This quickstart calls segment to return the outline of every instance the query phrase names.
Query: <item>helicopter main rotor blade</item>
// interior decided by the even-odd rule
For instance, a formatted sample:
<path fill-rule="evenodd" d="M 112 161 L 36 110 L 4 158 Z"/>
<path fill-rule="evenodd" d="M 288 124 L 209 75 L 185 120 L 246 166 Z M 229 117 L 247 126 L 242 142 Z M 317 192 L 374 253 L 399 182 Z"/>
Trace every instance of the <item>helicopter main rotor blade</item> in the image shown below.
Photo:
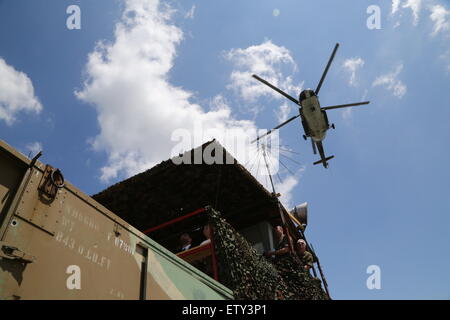
<path fill-rule="evenodd" d="M 290 100 L 298 105 L 299 103 L 299 101 L 283 91 L 271 84 L 265 80 L 254 74 L 251 76 L 253 77 L 271 88 L 279 93 Z"/>
<path fill-rule="evenodd" d="M 312 147 L 314 155 L 315 154 L 317 154 L 316 144 L 315 143 L 313 139 L 311 138 Z"/>
<path fill-rule="evenodd" d="M 275 130 L 276 130 L 287 124 L 300 116 L 300 114 L 295 116 L 294 116 L 270 130 L 264 134 L 256 138 L 255 140 L 251 141 L 251 143 L 253 143 L 270 134 Z"/>
<path fill-rule="evenodd" d="M 363 102 L 349 104 L 337 105 L 333 106 L 323 107 L 320 109 L 324 110 L 328 110 L 341 108 L 350 107 L 358 106 L 362 105 L 366 105 L 370 103 L 370 101 L 367 101 Z"/>
<path fill-rule="evenodd" d="M 329 60 L 321 78 L 317 87 L 315 91 L 315 94 L 318 95 L 324 80 L 326 76 L 332 62 L 339 46 L 339 43 L 336 43 L 335 47 Z"/>

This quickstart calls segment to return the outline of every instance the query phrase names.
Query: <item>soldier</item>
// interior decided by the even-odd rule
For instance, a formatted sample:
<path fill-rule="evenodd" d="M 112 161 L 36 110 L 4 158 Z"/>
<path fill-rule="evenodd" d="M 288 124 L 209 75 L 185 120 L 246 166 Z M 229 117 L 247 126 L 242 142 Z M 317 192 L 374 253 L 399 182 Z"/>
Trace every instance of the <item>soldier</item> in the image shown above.
<path fill-rule="evenodd" d="M 278 243 L 273 251 L 269 251 L 264 254 L 266 257 L 270 257 L 274 256 L 275 258 L 279 258 L 283 256 L 289 252 L 289 245 L 288 238 L 284 233 L 283 228 L 280 226 L 276 226 L 274 229 L 276 234 L 278 238 Z"/>
<path fill-rule="evenodd" d="M 192 246 L 192 239 L 188 233 L 183 233 L 182 235 L 181 233 L 180 239 L 181 251 L 185 251 L 191 248 Z"/>
<path fill-rule="evenodd" d="M 299 257 L 303 264 L 306 271 L 310 271 L 308 270 L 313 267 L 313 257 L 311 253 L 307 251 L 306 250 L 306 243 L 303 239 L 299 239 L 297 242 L 297 253 Z"/>

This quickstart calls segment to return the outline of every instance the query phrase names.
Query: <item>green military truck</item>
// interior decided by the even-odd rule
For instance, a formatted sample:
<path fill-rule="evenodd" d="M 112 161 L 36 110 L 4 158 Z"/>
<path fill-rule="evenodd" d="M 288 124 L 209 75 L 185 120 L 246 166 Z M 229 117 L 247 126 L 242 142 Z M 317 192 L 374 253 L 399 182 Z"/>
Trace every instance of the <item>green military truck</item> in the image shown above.
<path fill-rule="evenodd" d="M 178 299 L 233 299 L 232 291 L 206 275 L 164 248 L 66 181 L 60 171 L 40 162 L 37 158 L 29 159 L 5 143 L 0 140 L 0 299 Z"/>

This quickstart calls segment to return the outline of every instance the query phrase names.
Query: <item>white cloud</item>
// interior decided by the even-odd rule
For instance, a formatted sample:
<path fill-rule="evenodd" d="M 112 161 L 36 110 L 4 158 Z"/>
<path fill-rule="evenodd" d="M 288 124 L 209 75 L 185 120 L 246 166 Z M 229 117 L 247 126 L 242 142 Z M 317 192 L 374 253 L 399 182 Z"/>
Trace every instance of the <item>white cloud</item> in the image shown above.
<path fill-rule="evenodd" d="M 410 9 L 412 13 L 413 17 L 413 24 L 416 25 L 418 24 L 420 16 L 420 12 L 422 7 L 422 0 L 392 0 L 392 7 L 391 14 L 394 15 L 401 13 L 401 9 Z M 398 26 L 398 24 L 395 25 Z"/>
<path fill-rule="evenodd" d="M 446 10 L 443 6 L 439 5 L 435 5 L 430 7 L 431 14 L 430 15 L 430 19 L 433 21 L 434 25 L 432 35 L 434 36 L 441 32 L 444 32 L 450 30 L 450 21 L 446 18 L 450 15 L 450 11 Z"/>
<path fill-rule="evenodd" d="M 188 19 L 194 19 L 194 16 L 196 7 L 194 4 L 189 11 L 185 14 L 185 18 Z"/>
<path fill-rule="evenodd" d="M 26 149 L 31 155 L 32 156 L 36 155 L 38 152 L 43 150 L 42 143 L 38 142 L 30 142 L 32 143 L 28 143 L 25 147 Z"/>
<path fill-rule="evenodd" d="M 399 10 L 401 0 L 392 0 L 392 9 L 391 13 L 394 14 Z"/>
<path fill-rule="evenodd" d="M 39 113 L 42 109 L 42 105 L 34 94 L 34 87 L 29 77 L 24 73 L 16 70 L 11 66 L 7 64 L 3 58 L 0 58 L 0 120 L 4 120 L 8 125 L 12 125 L 16 119 L 17 114 L 22 111 Z"/>
<path fill-rule="evenodd" d="M 352 86 L 358 86 L 358 84 L 356 80 L 356 73 L 359 68 L 363 67 L 365 63 L 364 60 L 359 57 L 355 57 L 355 58 L 348 59 L 344 61 L 343 66 L 350 74 L 349 85 Z"/>
<path fill-rule="evenodd" d="M 243 136 L 248 132 L 257 128 L 252 121 L 237 120 L 232 117 L 230 108 L 223 96 L 217 96 L 212 100 L 209 112 L 204 111 L 201 106 L 190 102 L 191 93 L 170 83 L 169 76 L 176 54 L 176 47 L 183 37 L 182 31 L 170 22 L 171 9 L 167 7 L 161 9 L 157 0 L 128 0 L 121 20 L 116 26 L 114 41 L 110 44 L 99 43 L 95 49 L 89 56 L 86 71 L 87 77 L 82 90 L 75 93 L 78 98 L 93 105 L 97 111 L 100 130 L 99 134 L 90 140 L 94 150 L 107 152 L 109 162 L 102 168 L 101 180 L 105 182 L 120 176 L 128 176 L 144 170 L 169 157 L 180 141 L 172 141 L 172 134 L 179 129 L 184 129 L 191 133 L 200 126 L 204 129 L 199 135 L 209 130 L 216 129 L 216 133 L 233 132 L 237 135 Z M 211 133 L 204 136 L 195 136 L 195 141 L 185 149 L 195 147 L 218 136 Z M 219 141 L 228 149 L 227 142 Z M 233 154 L 239 159 L 239 154 Z"/>
<path fill-rule="evenodd" d="M 281 123 L 287 120 L 291 111 L 291 107 L 289 103 L 289 106 L 286 102 L 281 105 L 280 105 L 279 109 L 276 113 L 277 119 L 278 119 L 278 123 Z"/>
<path fill-rule="evenodd" d="M 292 208 L 293 206 L 297 204 L 293 204 L 292 197 L 292 193 L 294 189 L 298 184 L 300 180 L 302 174 L 305 170 L 304 166 L 297 170 L 297 171 L 295 175 L 290 175 L 282 181 L 275 184 L 276 191 L 281 194 L 280 198 L 279 198 L 282 204 L 288 209 Z"/>
<path fill-rule="evenodd" d="M 422 0 L 407 0 L 405 4 L 404 3 L 403 8 L 407 8 L 411 9 L 413 14 L 414 20 L 414 25 L 417 25 L 419 20 L 419 16 L 421 8 Z"/>
<path fill-rule="evenodd" d="M 269 96 L 278 99 L 286 99 L 275 91 L 253 78 L 251 74 L 256 74 L 282 90 L 296 97 L 301 90 L 301 85 L 293 85 L 292 73 L 297 72 L 297 67 L 288 49 L 284 47 L 273 44 L 270 40 L 266 40 L 262 44 L 253 46 L 243 49 L 239 48 L 228 51 L 224 56 L 234 63 L 234 70 L 231 74 L 230 78 L 231 82 L 227 87 L 238 93 L 242 99 L 247 102 L 255 102 L 260 96 Z M 282 69 L 288 69 L 289 73 L 285 74 Z"/>
<path fill-rule="evenodd" d="M 392 92 L 395 97 L 401 98 L 405 95 L 407 91 L 407 87 L 401 80 L 397 79 L 403 68 L 403 64 L 399 64 L 392 73 L 385 74 L 380 76 L 376 78 L 372 85 L 373 87 L 380 86 L 384 86 L 388 90 Z"/>
<path fill-rule="evenodd" d="M 191 93 L 181 88 L 173 86 L 169 81 L 169 75 L 176 53 L 176 45 L 182 40 L 183 34 L 181 30 L 170 23 L 171 8 L 160 8 L 158 0 L 128 0 L 121 20 L 116 26 L 114 43 L 109 44 L 99 43 L 95 49 L 89 56 L 86 71 L 88 77 L 81 91 L 75 92 L 78 98 L 93 105 L 97 109 L 100 132 L 91 142 L 95 150 L 104 151 L 108 153 L 108 164 L 102 168 L 101 180 L 108 181 L 122 174 L 128 176 L 144 170 L 167 158 L 176 144 L 171 138 L 174 131 L 178 129 L 193 131 L 195 126 L 202 126 L 204 130 L 215 129 L 221 132 L 234 130 L 243 136 L 247 130 L 256 129 L 254 123 L 247 121 L 240 121 L 233 118 L 230 109 L 223 99 L 218 98 L 213 101 L 215 109 L 206 113 L 201 106 L 190 102 Z M 193 147 L 213 138 L 213 136 L 200 137 Z"/>

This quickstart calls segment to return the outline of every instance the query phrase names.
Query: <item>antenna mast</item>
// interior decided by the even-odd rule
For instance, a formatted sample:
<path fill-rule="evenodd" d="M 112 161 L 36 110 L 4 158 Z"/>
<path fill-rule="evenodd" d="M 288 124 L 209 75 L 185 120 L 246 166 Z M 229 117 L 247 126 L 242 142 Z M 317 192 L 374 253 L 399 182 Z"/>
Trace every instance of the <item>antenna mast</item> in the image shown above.
<path fill-rule="evenodd" d="M 273 194 L 273 195 L 276 199 L 279 211 L 280 216 L 281 216 L 283 227 L 284 232 L 288 238 L 288 242 L 290 251 L 294 254 L 294 250 L 291 237 L 290 238 L 289 232 L 283 211 L 282 205 L 281 204 L 278 198 L 273 181 L 273 180 L 268 163 L 267 158 L 266 150 L 266 146 L 265 144 L 261 144 L 263 152 L 263 155 L 267 172 L 269 176 L 272 188 Z"/>

